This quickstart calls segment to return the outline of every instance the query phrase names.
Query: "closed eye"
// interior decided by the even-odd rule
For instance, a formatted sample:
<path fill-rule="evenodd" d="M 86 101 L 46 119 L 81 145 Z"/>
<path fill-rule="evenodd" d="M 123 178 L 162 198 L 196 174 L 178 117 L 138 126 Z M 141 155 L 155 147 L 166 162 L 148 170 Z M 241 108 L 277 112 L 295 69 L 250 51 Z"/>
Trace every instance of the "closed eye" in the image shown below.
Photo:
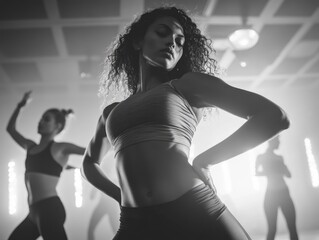
<path fill-rule="evenodd" d="M 176 34 L 176 43 L 179 47 L 183 47 L 185 40 L 185 38 L 183 34 L 179 34 L 174 32 L 168 25 L 164 24 L 159 24 L 159 28 L 156 31 L 157 34 L 161 37 L 166 37 L 170 34 Z"/>
<path fill-rule="evenodd" d="M 176 42 L 179 47 L 183 47 L 184 45 L 184 40 L 183 39 L 185 38 L 182 38 L 177 41 Z"/>

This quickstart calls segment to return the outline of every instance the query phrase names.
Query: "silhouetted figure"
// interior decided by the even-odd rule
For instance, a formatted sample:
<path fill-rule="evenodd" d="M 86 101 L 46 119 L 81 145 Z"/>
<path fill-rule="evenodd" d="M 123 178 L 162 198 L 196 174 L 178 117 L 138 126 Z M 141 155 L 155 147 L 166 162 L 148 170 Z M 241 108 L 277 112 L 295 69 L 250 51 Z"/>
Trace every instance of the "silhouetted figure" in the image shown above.
<path fill-rule="evenodd" d="M 29 102 L 31 91 L 25 93 L 22 99 L 17 105 L 9 120 L 7 127 L 7 131 L 16 143 L 26 150 L 25 171 L 25 183 L 28 194 L 29 213 L 26 217 L 15 229 L 10 235 L 9 240 L 28 240 L 37 239 L 40 235 L 45 240 L 65 240 L 67 237 L 64 225 L 66 218 L 66 214 L 65 209 L 58 195 L 56 187 L 60 179 L 60 175 L 64 169 L 73 169 L 74 167 L 67 165 L 70 154 L 82 155 L 86 149 L 69 142 L 57 142 L 53 139 L 64 129 L 68 114 L 72 113 L 72 110 L 68 110 L 53 108 L 46 110 L 39 121 L 38 128 L 38 132 L 41 137 L 39 142 L 26 138 L 16 129 L 16 122 L 22 108 Z"/>
<path fill-rule="evenodd" d="M 268 227 L 267 240 L 271 240 L 275 239 L 277 224 L 277 218 L 279 208 L 282 212 L 287 224 L 291 240 L 298 240 L 298 236 L 296 226 L 296 213 L 295 208 L 286 183 L 284 177 L 290 178 L 291 174 L 287 167 L 284 163 L 284 158 L 280 155 L 276 154 L 276 150 L 278 150 L 280 143 L 279 137 L 278 136 L 270 140 L 266 152 L 258 156 L 256 162 L 256 176 L 263 176 L 267 177 L 267 187 L 265 195 L 264 204 L 264 209 L 267 220 Z"/>
<path fill-rule="evenodd" d="M 266 141 L 288 127 L 289 122 L 283 110 L 271 101 L 255 93 L 232 87 L 217 77 L 218 65 L 213 56 L 211 41 L 202 35 L 195 22 L 183 10 L 172 7 L 161 7 L 146 12 L 136 18 L 116 40 L 106 60 L 105 77 L 101 84 L 101 92 L 108 100 L 109 87 L 124 87 L 132 94 L 122 102 L 109 104 L 103 111 L 97 125 L 95 133 L 87 148 L 83 163 L 83 170 L 87 180 L 121 205 L 120 227 L 114 239 L 119 240 L 192 240 L 196 239 L 247 240 L 251 238 L 217 195 L 208 179 L 209 166 L 228 160 Z M 191 165 L 188 161 L 191 143 L 197 127 L 205 113 L 205 108 L 221 108 L 232 114 L 246 119 L 245 123 L 229 137 L 195 157 Z M 101 157 L 109 148 L 106 141 L 114 148 L 119 185 L 115 184 L 100 170 Z"/>

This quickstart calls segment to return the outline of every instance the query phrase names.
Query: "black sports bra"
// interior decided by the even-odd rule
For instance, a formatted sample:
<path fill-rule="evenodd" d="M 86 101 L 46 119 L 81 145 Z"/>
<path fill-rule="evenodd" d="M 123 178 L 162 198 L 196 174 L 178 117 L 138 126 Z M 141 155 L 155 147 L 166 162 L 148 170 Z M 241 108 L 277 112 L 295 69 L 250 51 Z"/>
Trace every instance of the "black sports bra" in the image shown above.
<path fill-rule="evenodd" d="M 55 176 L 59 177 L 60 176 L 63 169 L 63 168 L 60 164 L 55 161 L 51 153 L 51 147 L 54 142 L 55 141 L 51 141 L 46 147 L 43 151 L 34 154 L 30 154 L 28 150 L 27 157 L 25 163 L 26 173 L 30 172 L 34 172 L 46 174 Z"/>

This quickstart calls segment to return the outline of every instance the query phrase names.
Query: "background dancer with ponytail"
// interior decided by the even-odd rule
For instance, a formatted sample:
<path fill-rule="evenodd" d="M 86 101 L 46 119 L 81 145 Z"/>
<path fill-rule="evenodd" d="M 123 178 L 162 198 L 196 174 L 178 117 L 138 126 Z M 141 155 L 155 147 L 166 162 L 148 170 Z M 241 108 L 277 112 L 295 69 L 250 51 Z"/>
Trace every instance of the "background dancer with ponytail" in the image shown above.
<path fill-rule="evenodd" d="M 68 167 L 67 162 L 71 154 L 83 155 L 85 148 L 66 142 L 55 142 L 54 139 L 65 127 L 67 116 L 74 111 L 68 110 L 52 108 L 45 111 L 40 120 L 38 126 L 38 132 L 41 137 L 39 143 L 25 137 L 16 129 L 16 122 L 22 108 L 29 102 L 31 91 L 25 93 L 21 101 L 20 101 L 12 114 L 7 126 L 7 131 L 17 144 L 26 150 L 27 154 L 25 162 L 25 183 L 28 194 L 28 198 L 29 212 L 25 219 L 18 225 L 10 235 L 9 240 L 27 240 L 37 239 L 40 235 L 45 240 L 65 240 L 67 237 L 64 225 L 66 217 L 66 213 L 63 205 L 58 195 L 56 188 L 60 178 L 61 172 Z"/>

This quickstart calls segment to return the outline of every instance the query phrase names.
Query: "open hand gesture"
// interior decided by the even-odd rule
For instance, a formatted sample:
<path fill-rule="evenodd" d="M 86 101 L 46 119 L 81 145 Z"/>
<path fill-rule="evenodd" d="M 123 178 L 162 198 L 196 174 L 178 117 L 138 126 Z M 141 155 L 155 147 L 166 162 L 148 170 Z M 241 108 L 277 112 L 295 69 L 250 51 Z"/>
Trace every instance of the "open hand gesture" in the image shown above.
<path fill-rule="evenodd" d="M 25 106 L 25 105 L 31 101 L 30 94 L 31 96 L 32 91 L 28 91 L 26 92 L 25 92 L 23 97 L 21 101 L 18 103 L 18 105 L 20 108 Z"/>

